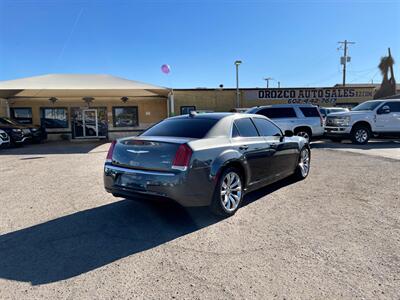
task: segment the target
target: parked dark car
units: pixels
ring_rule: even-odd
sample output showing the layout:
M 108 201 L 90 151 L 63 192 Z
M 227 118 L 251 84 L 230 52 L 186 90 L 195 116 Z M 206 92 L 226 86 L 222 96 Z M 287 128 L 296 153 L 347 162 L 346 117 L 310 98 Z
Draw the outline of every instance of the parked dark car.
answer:
M 172 199 L 184 206 L 209 206 L 214 213 L 225 216 L 233 215 L 239 207 L 244 194 L 293 174 L 300 179 L 306 178 L 310 168 L 310 147 L 303 137 L 293 136 L 293 132 L 289 131 L 284 135 L 278 126 L 264 116 L 251 114 L 215 113 L 200 114 L 192 113 L 190 114 L 166 119 L 147 130 L 139 136 L 124 138 L 113 142 L 110 147 L 105 164 L 104 173 L 104 184 L 107 191 L 118 197 L 134 198 L 139 197 L 164 197 Z
M 4 124 L 5 125 L 9 124 L 21 129 L 28 137 L 28 130 L 30 133 L 30 139 L 32 142 L 39 143 L 46 139 L 47 139 L 47 134 L 45 128 L 38 126 L 34 126 L 22 124 L 18 123 L 17 121 L 2 117 L 0 117 L 0 124 Z
M 7 133 L 10 139 L 10 141 L 11 145 L 16 146 L 21 145 L 26 142 L 32 139 L 32 135 L 30 130 L 20 125 L 16 125 L 12 123 L 8 122 L 8 119 L 2 118 L 0 118 L 0 129 L 1 129 Z

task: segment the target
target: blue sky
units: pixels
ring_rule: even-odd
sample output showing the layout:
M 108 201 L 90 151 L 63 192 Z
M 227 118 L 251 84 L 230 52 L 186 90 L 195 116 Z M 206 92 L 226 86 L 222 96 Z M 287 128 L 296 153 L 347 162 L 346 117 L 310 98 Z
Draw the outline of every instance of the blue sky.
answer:
M 141 1 L 115 0 L 111 1 L 39 0 L 0 0 L 0 80 L 5 80 L 51 73 L 89 73 L 110 74 L 141 81 L 178 88 L 191 87 L 216 87 L 220 84 L 232 88 L 235 84 L 235 72 L 233 62 L 237 59 L 244 61 L 240 68 L 240 82 L 242 87 L 261 87 L 265 85 L 264 77 L 271 77 L 280 81 L 282 87 L 299 86 L 330 86 L 341 82 L 341 68 L 339 61 L 342 52 L 337 50 L 339 41 L 346 39 L 357 42 L 348 49 L 353 61 L 348 66 L 347 83 L 380 82 L 381 77 L 376 66 L 381 56 L 385 55 L 389 46 L 397 63 L 394 69 L 400 83 L 400 1 L 345 1 L 220 1 L 216 0 L 190 1 Z M 160 72 L 160 66 L 165 63 L 171 65 L 172 71 L 168 76 Z M 270 86 L 276 86 L 277 82 L 273 81 Z

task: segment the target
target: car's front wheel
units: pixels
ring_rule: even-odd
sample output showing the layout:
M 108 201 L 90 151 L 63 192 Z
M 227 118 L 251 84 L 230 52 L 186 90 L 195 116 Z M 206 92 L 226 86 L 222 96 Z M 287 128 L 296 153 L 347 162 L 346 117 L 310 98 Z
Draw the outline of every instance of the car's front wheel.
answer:
M 304 147 L 300 152 L 300 154 L 297 167 L 295 173 L 295 177 L 300 180 L 304 179 L 308 176 L 310 168 L 311 157 L 311 153 L 309 148 L 308 147 Z
M 362 126 L 356 126 L 351 132 L 351 139 L 353 143 L 363 145 L 361 144 L 365 144 L 369 141 L 371 134 L 371 133 L 368 127 L 364 126 L 360 125 Z
M 240 205 L 243 198 L 243 191 L 244 185 L 242 177 L 240 172 L 235 168 L 229 167 L 224 170 L 219 178 L 214 194 L 210 208 L 211 208 L 212 212 L 218 215 L 226 217 L 232 216 L 238 209 Z

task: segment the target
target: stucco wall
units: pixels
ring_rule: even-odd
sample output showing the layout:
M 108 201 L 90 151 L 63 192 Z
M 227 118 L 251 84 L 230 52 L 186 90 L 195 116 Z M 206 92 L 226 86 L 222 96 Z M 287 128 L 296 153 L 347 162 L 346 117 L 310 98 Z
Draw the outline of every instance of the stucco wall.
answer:
M 174 91 L 174 100 L 175 114 L 180 114 L 180 106 L 188 106 L 195 105 L 197 110 L 226 111 L 228 111 L 235 107 L 236 96 L 236 92 L 233 90 L 178 90 Z

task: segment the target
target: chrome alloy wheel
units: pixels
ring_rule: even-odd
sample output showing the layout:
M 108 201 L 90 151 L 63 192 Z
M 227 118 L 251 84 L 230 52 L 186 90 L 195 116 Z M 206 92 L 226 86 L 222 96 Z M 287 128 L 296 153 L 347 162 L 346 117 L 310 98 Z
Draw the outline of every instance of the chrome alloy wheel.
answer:
M 303 177 L 304 179 L 308 174 L 310 166 L 310 154 L 309 149 L 305 148 L 301 151 L 300 158 L 299 166 Z
M 367 130 L 363 128 L 360 128 L 356 130 L 355 134 L 355 138 L 358 143 L 365 143 L 368 138 L 368 134 Z
M 305 131 L 301 131 L 297 133 L 297 137 L 298 136 L 305 138 L 307 141 L 308 142 L 310 141 L 310 137 L 308 133 L 308 132 Z
M 225 210 L 229 212 L 236 210 L 240 202 L 242 193 L 242 185 L 240 176 L 234 172 L 227 173 L 222 182 L 220 192 L 221 202 Z

